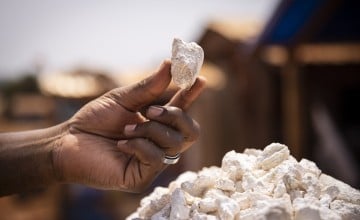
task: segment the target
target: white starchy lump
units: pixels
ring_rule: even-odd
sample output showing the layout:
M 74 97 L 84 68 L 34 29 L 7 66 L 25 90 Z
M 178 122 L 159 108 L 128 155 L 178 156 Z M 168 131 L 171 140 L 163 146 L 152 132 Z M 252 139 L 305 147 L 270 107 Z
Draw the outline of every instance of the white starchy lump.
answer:
M 317 219 L 321 220 L 360 219 L 360 191 L 332 177 L 322 173 L 315 163 L 306 159 L 298 161 L 290 155 L 287 146 L 275 143 L 268 146 L 263 150 L 247 149 L 242 153 L 231 151 L 224 155 L 221 167 L 216 166 L 204 168 L 198 172 L 184 172 L 177 179 L 170 183 L 168 188 L 158 187 L 147 197 L 143 198 L 137 211 L 130 215 L 126 220 L 158 220 L 181 219 L 204 220 L 251 220 L 255 219 L 268 220 L 298 220 Z
M 236 201 L 230 198 L 226 197 L 225 198 L 219 199 L 217 199 L 218 209 L 218 214 L 221 220 L 222 219 L 234 219 L 236 215 L 240 210 L 239 206 Z
M 229 178 L 225 178 L 221 179 L 222 178 L 218 179 L 217 179 L 215 183 L 215 188 L 217 188 L 224 191 L 230 191 L 234 192 L 236 190 L 235 185 L 235 183 L 231 180 Z
M 178 220 L 183 219 L 188 219 L 189 217 L 190 211 L 190 207 L 188 207 L 186 201 L 184 192 L 179 188 L 172 193 L 171 200 L 171 205 L 170 216 L 169 214 L 170 219 Z
M 196 211 L 195 210 L 191 219 L 194 220 L 217 220 L 219 219 L 215 216 L 213 215 L 203 214 L 205 213 L 200 213 Z
M 174 38 L 172 45 L 171 68 L 172 79 L 174 83 L 178 86 L 183 89 L 189 89 L 194 83 L 203 63 L 204 57 L 204 51 L 199 45 L 194 42 L 187 43 L 181 40 L 182 39 Z
M 218 208 L 217 201 L 215 198 L 205 198 L 201 200 L 200 200 L 198 204 L 198 210 L 203 213 L 216 212 Z
M 170 202 L 171 196 L 168 189 L 163 187 L 156 187 L 151 196 L 152 197 L 146 197 L 142 199 L 140 203 L 142 208 L 139 209 L 139 215 L 144 216 L 150 216 L 159 211 L 167 204 Z
M 151 220 L 167 220 L 169 215 L 170 215 L 170 212 L 171 208 L 170 204 L 166 204 L 160 211 L 151 216 Z
M 264 170 L 268 170 L 278 165 L 289 157 L 289 151 L 287 147 L 287 146 L 281 144 L 275 143 L 268 145 L 263 151 L 258 158 L 258 165 Z

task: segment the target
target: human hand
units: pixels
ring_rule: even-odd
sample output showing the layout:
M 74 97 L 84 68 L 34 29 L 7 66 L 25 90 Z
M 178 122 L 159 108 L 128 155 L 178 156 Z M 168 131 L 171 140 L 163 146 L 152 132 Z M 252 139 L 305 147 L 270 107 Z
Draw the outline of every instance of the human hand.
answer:
M 67 123 L 68 131 L 60 140 L 53 154 L 55 171 L 59 181 L 80 183 L 98 188 L 128 191 L 140 191 L 150 184 L 153 180 L 166 166 L 161 162 L 164 155 L 174 155 L 180 152 L 184 152 L 197 138 L 199 134 L 199 127 L 196 121 L 189 117 L 185 111 L 200 94 L 205 86 L 205 80 L 199 77 L 190 90 L 179 90 L 166 106 L 147 106 L 164 93 L 171 80 L 170 68 L 171 62 L 165 61 L 157 72 L 139 83 L 125 87 L 116 88 L 89 103 L 79 110 Z M 146 108 L 146 114 L 142 115 L 139 110 Z

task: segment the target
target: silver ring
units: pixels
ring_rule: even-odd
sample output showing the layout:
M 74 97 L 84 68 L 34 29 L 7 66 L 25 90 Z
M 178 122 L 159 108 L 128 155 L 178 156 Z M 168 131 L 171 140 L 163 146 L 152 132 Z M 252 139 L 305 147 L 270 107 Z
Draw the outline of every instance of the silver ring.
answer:
M 162 161 L 164 164 L 173 165 L 171 164 L 176 164 L 180 158 L 181 154 L 180 156 L 180 153 L 175 154 L 177 155 L 171 156 L 165 155 Z

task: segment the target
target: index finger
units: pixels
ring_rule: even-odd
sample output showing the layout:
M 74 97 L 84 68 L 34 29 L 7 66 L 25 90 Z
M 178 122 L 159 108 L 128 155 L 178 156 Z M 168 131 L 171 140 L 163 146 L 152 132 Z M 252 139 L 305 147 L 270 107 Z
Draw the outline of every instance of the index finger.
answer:
M 178 91 L 166 105 L 168 106 L 172 106 L 180 108 L 186 111 L 197 98 L 199 96 L 206 86 L 206 80 L 203 76 L 198 76 L 193 86 L 189 89 L 182 89 Z

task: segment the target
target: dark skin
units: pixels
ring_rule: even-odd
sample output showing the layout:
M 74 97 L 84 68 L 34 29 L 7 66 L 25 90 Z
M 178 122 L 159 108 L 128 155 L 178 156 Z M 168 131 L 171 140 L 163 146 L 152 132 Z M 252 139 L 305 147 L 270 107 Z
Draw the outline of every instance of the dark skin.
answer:
M 179 90 L 165 106 L 148 106 L 163 94 L 171 81 L 170 66 L 170 61 L 164 61 L 158 71 L 142 81 L 130 86 L 117 88 L 90 102 L 83 107 L 69 120 L 59 125 L 49 128 L 31 131 L 0 134 L 0 195 L 6 195 L 34 189 L 56 183 L 78 183 L 102 189 L 120 190 L 131 192 L 139 192 L 145 189 L 166 166 L 162 161 L 164 155 L 173 155 L 184 152 L 195 142 L 199 135 L 199 125 L 186 113 L 186 109 L 196 100 L 205 86 L 204 78 L 198 78 L 190 90 Z M 140 114 L 140 109 L 147 109 L 144 115 Z

